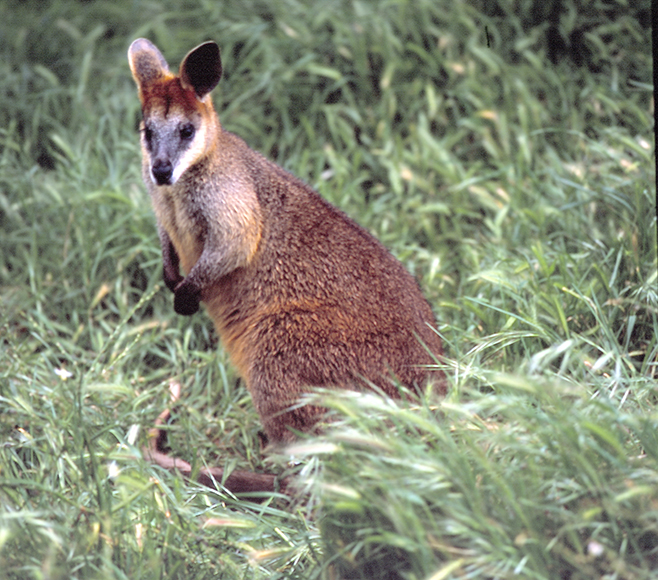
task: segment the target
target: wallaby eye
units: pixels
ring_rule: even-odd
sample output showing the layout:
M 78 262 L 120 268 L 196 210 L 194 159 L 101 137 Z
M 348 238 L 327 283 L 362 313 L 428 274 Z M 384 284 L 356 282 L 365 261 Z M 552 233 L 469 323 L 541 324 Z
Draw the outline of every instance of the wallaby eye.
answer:
M 182 140 L 191 140 L 195 133 L 195 129 L 193 125 L 188 123 L 180 127 L 179 133 Z
M 146 141 L 147 145 L 151 146 L 151 142 L 153 137 L 153 131 L 150 127 L 146 126 L 144 128 L 144 137 Z

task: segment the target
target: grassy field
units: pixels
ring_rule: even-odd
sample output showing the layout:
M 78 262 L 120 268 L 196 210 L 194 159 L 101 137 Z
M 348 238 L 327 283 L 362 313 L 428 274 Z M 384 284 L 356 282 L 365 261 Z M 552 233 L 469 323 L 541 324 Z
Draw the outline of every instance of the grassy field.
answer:
M 658 341 L 658 300 L 649 3 L 589 2 L 544 3 L 429 0 L 242 0 L 3 1 L 0 8 L 0 576 L 9 579 L 406 579 L 650 579 L 658 575 Z M 163 283 L 155 222 L 141 179 L 137 127 L 140 106 L 126 60 L 127 46 L 139 35 L 156 42 L 173 67 L 197 43 L 214 38 L 222 49 L 225 76 L 213 96 L 224 126 L 302 178 L 380 238 L 418 278 L 438 317 L 450 390 L 444 401 L 429 393 L 413 406 L 355 393 L 313 395 L 329 407 L 334 421 L 322 437 L 302 441 L 280 458 L 260 455 L 258 417 L 204 314 L 179 318 Z M 259 503 L 202 488 L 145 462 L 141 452 L 148 429 L 168 403 L 168 384 L 174 379 L 184 387 L 169 437 L 174 452 L 200 466 L 289 471 L 298 477 L 299 495 L 292 504 L 275 495 Z

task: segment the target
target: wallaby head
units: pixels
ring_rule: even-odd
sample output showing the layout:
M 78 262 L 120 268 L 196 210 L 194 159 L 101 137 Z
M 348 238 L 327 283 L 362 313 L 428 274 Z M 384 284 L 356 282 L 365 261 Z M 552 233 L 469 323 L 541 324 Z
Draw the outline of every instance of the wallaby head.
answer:
M 209 94 L 220 80 L 222 69 L 219 48 L 215 42 L 203 43 L 188 53 L 181 64 L 178 76 L 170 72 L 167 62 L 156 46 L 141 37 L 131 44 L 128 55 L 131 70 L 138 87 L 143 114 L 143 120 L 141 128 L 143 153 L 150 161 L 150 178 L 157 185 L 173 185 L 187 169 L 200 160 L 213 146 L 218 128 L 218 121 Z

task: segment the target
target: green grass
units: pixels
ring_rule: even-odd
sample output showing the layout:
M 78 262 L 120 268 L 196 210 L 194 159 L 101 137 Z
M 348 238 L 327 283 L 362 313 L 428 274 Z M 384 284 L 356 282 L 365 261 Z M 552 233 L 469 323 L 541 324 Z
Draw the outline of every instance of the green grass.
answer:
M 0 567 L 7 579 L 241 578 L 527 579 L 650 579 L 658 572 L 658 422 L 656 382 L 658 312 L 649 4 L 569 3 L 556 20 L 549 3 L 339 0 L 302 1 L 3 1 L 0 5 Z M 438 317 L 450 390 L 444 401 L 429 394 L 413 405 L 385 401 L 371 395 L 317 393 L 334 419 L 322 437 L 303 441 L 281 457 L 264 458 L 259 450 L 258 417 L 205 316 L 177 317 L 163 283 L 154 218 L 141 180 L 137 130 L 139 105 L 126 60 L 127 46 L 138 35 L 154 40 L 174 68 L 189 49 L 208 38 L 221 44 L 225 76 L 213 97 L 226 127 L 308 182 L 374 233 L 416 274 Z M 276 495 L 260 504 L 201 488 L 144 462 L 140 449 L 155 418 L 167 405 L 170 380 L 184 385 L 169 438 L 175 453 L 194 463 L 260 470 L 289 469 L 298 476 L 299 497 L 291 506 Z

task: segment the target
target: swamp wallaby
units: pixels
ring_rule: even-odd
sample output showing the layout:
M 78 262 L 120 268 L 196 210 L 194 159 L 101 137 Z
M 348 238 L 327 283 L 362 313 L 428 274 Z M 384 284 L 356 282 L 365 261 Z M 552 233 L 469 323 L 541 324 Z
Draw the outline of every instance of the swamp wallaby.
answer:
M 174 294 L 174 310 L 181 315 L 192 315 L 203 301 L 226 350 L 250 392 L 270 443 L 290 442 L 296 431 L 309 431 L 322 409 L 294 406 L 301 394 L 315 387 L 361 389 L 373 384 L 392 397 L 399 397 L 396 381 L 413 389 L 433 381 L 440 392 L 445 388 L 441 373 L 434 367 L 442 346 L 434 327 L 434 317 L 414 278 L 372 235 L 331 205 L 305 183 L 249 148 L 242 139 L 222 128 L 209 95 L 220 80 L 222 69 L 218 45 L 206 41 L 186 55 L 177 75 L 171 72 L 162 54 L 149 40 L 137 39 L 129 48 L 129 62 L 142 105 L 141 139 L 144 177 L 155 210 L 164 266 L 164 281 Z

